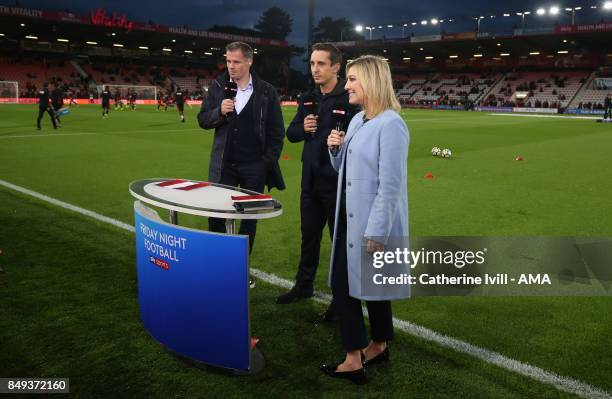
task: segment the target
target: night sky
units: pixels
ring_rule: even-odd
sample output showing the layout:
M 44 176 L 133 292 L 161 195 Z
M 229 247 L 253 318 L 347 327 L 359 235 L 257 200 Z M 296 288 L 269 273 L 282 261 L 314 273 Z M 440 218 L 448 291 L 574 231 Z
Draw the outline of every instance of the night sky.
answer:
M 508 31 L 521 26 L 521 19 L 515 12 L 529 10 L 533 13 L 526 18 L 526 27 L 549 26 L 555 22 L 569 24 L 571 14 L 564 11 L 558 17 L 534 15 L 537 8 L 557 5 L 562 8 L 582 6 L 583 10 L 576 13 L 576 23 L 588 23 L 611 19 L 612 12 L 590 9 L 591 4 L 601 6 L 602 0 L 582 1 L 519 0 L 494 2 L 487 0 L 458 1 L 454 0 L 421 1 L 407 0 L 335 0 L 331 1 L 317 0 L 315 15 L 315 24 L 322 16 L 344 17 L 356 24 L 371 25 L 401 24 L 436 17 L 442 19 L 455 18 L 454 22 L 435 27 L 407 27 L 406 34 L 412 29 L 416 35 L 428 35 L 439 34 L 442 29 L 448 32 L 474 31 L 475 25 L 472 17 L 481 15 L 486 17 L 482 22 L 481 31 L 497 32 Z M 125 13 L 131 19 L 142 22 L 152 21 L 158 24 L 206 29 L 216 24 L 252 28 L 264 10 L 277 5 L 293 17 L 293 31 L 287 39 L 290 43 L 304 46 L 306 42 L 308 10 L 308 0 L 150 0 L 145 2 L 118 0 L 79 1 L 71 0 L 19 0 L 20 7 L 60 11 L 70 11 L 87 16 L 93 8 L 102 7 L 108 11 Z M 401 27 L 386 28 L 374 31 L 373 39 L 384 34 L 388 37 L 401 37 Z M 16 2 L 0 0 L 0 4 L 14 6 Z M 500 15 L 507 11 L 513 15 L 505 18 Z M 496 19 L 489 19 L 492 14 L 497 14 Z

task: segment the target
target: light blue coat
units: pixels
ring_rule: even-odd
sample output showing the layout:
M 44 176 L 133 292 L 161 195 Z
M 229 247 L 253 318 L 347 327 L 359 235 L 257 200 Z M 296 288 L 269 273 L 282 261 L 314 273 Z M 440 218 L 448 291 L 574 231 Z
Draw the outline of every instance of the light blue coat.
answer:
M 334 260 L 342 189 L 344 185 L 343 177 L 346 166 L 347 249 L 349 293 L 352 297 L 363 300 L 388 300 L 410 297 L 410 289 L 407 284 L 389 289 L 385 288 L 373 296 L 369 291 L 363 293 L 361 257 L 366 238 L 372 238 L 385 245 L 385 251 L 392 250 L 389 238 L 407 237 L 401 246 L 407 248 L 408 226 L 407 160 L 408 155 L 409 137 L 408 129 L 402 118 L 394 110 L 386 110 L 364 124 L 363 119 L 363 111 L 354 116 L 349 125 L 344 142 L 336 156 L 330 155 L 332 165 L 339 172 L 333 242 L 328 283 L 330 287 Z M 408 273 L 408 266 L 402 265 L 402 272 Z

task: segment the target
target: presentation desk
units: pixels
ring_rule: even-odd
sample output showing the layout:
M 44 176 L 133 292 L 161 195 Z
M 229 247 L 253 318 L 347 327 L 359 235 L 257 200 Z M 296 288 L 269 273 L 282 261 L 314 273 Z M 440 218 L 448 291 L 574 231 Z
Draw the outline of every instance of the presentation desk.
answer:
M 161 344 L 180 357 L 196 364 L 218 367 L 235 374 L 253 374 L 264 368 L 264 357 L 255 345 L 250 329 L 248 236 L 235 235 L 235 221 L 241 219 L 265 219 L 282 215 L 282 206 L 277 202 L 274 209 L 245 212 L 238 212 L 233 206 L 232 196 L 261 195 L 254 192 L 219 184 L 183 179 L 154 178 L 135 181 L 129 185 L 129 193 L 137 199 L 134 204 L 139 305 L 141 318 L 145 329 Z M 178 226 L 178 213 L 225 219 L 227 234 L 216 233 Z M 157 212 L 142 203 L 169 210 L 170 223 L 163 221 Z

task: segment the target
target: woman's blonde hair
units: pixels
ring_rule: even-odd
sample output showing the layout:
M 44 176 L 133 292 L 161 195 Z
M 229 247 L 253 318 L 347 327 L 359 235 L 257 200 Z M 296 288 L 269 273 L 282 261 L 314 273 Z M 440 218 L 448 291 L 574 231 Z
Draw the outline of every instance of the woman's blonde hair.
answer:
M 351 68 L 356 76 L 364 91 L 364 108 L 369 115 L 373 117 L 388 109 L 392 109 L 397 112 L 401 111 L 401 107 L 394 93 L 390 69 L 388 63 L 381 57 L 370 55 L 363 55 L 347 63 L 346 70 L 347 79 Z

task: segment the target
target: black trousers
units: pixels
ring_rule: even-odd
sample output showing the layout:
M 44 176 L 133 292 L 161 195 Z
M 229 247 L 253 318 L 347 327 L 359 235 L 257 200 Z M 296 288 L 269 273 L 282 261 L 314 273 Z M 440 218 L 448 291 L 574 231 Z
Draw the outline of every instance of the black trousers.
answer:
M 301 219 L 301 254 L 298 269 L 296 276 L 296 284 L 301 290 L 310 291 L 313 289 L 313 284 L 320 258 L 320 247 L 323 231 L 326 224 L 328 224 L 330 239 L 333 234 L 335 210 L 336 192 L 335 187 L 330 190 L 328 185 L 319 185 L 319 189 L 316 183 L 309 189 L 303 189 L 301 193 L 300 203 Z
M 609 107 L 605 107 L 604 112 L 604 119 L 611 118 L 612 116 L 612 107 L 608 106 Z
M 368 341 L 362 309 L 361 300 L 349 296 L 348 271 L 348 265 L 346 247 L 346 235 L 347 229 L 345 200 L 343 195 L 341 203 L 332 276 L 332 292 L 339 323 L 342 345 L 346 352 L 363 349 L 368 346 Z M 366 301 L 371 330 L 371 340 L 379 342 L 387 342 L 392 340 L 394 336 L 391 301 Z
M 237 187 L 262 193 L 265 189 L 266 169 L 263 160 L 258 161 L 237 163 L 229 163 L 223 165 L 220 183 L 221 184 Z M 252 252 L 256 234 L 257 220 L 245 220 L 241 221 L 239 230 L 239 234 L 249 235 L 249 253 Z M 224 219 L 214 218 L 209 218 L 209 231 L 225 233 L 226 231 Z
M 52 108 L 47 108 L 39 107 L 39 113 L 37 119 L 37 128 L 41 130 L 41 121 L 45 112 L 47 112 L 49 115 L 51 119 L 54 128 L 56 128 L 56 122 L 54 112 L 50 109 Z

